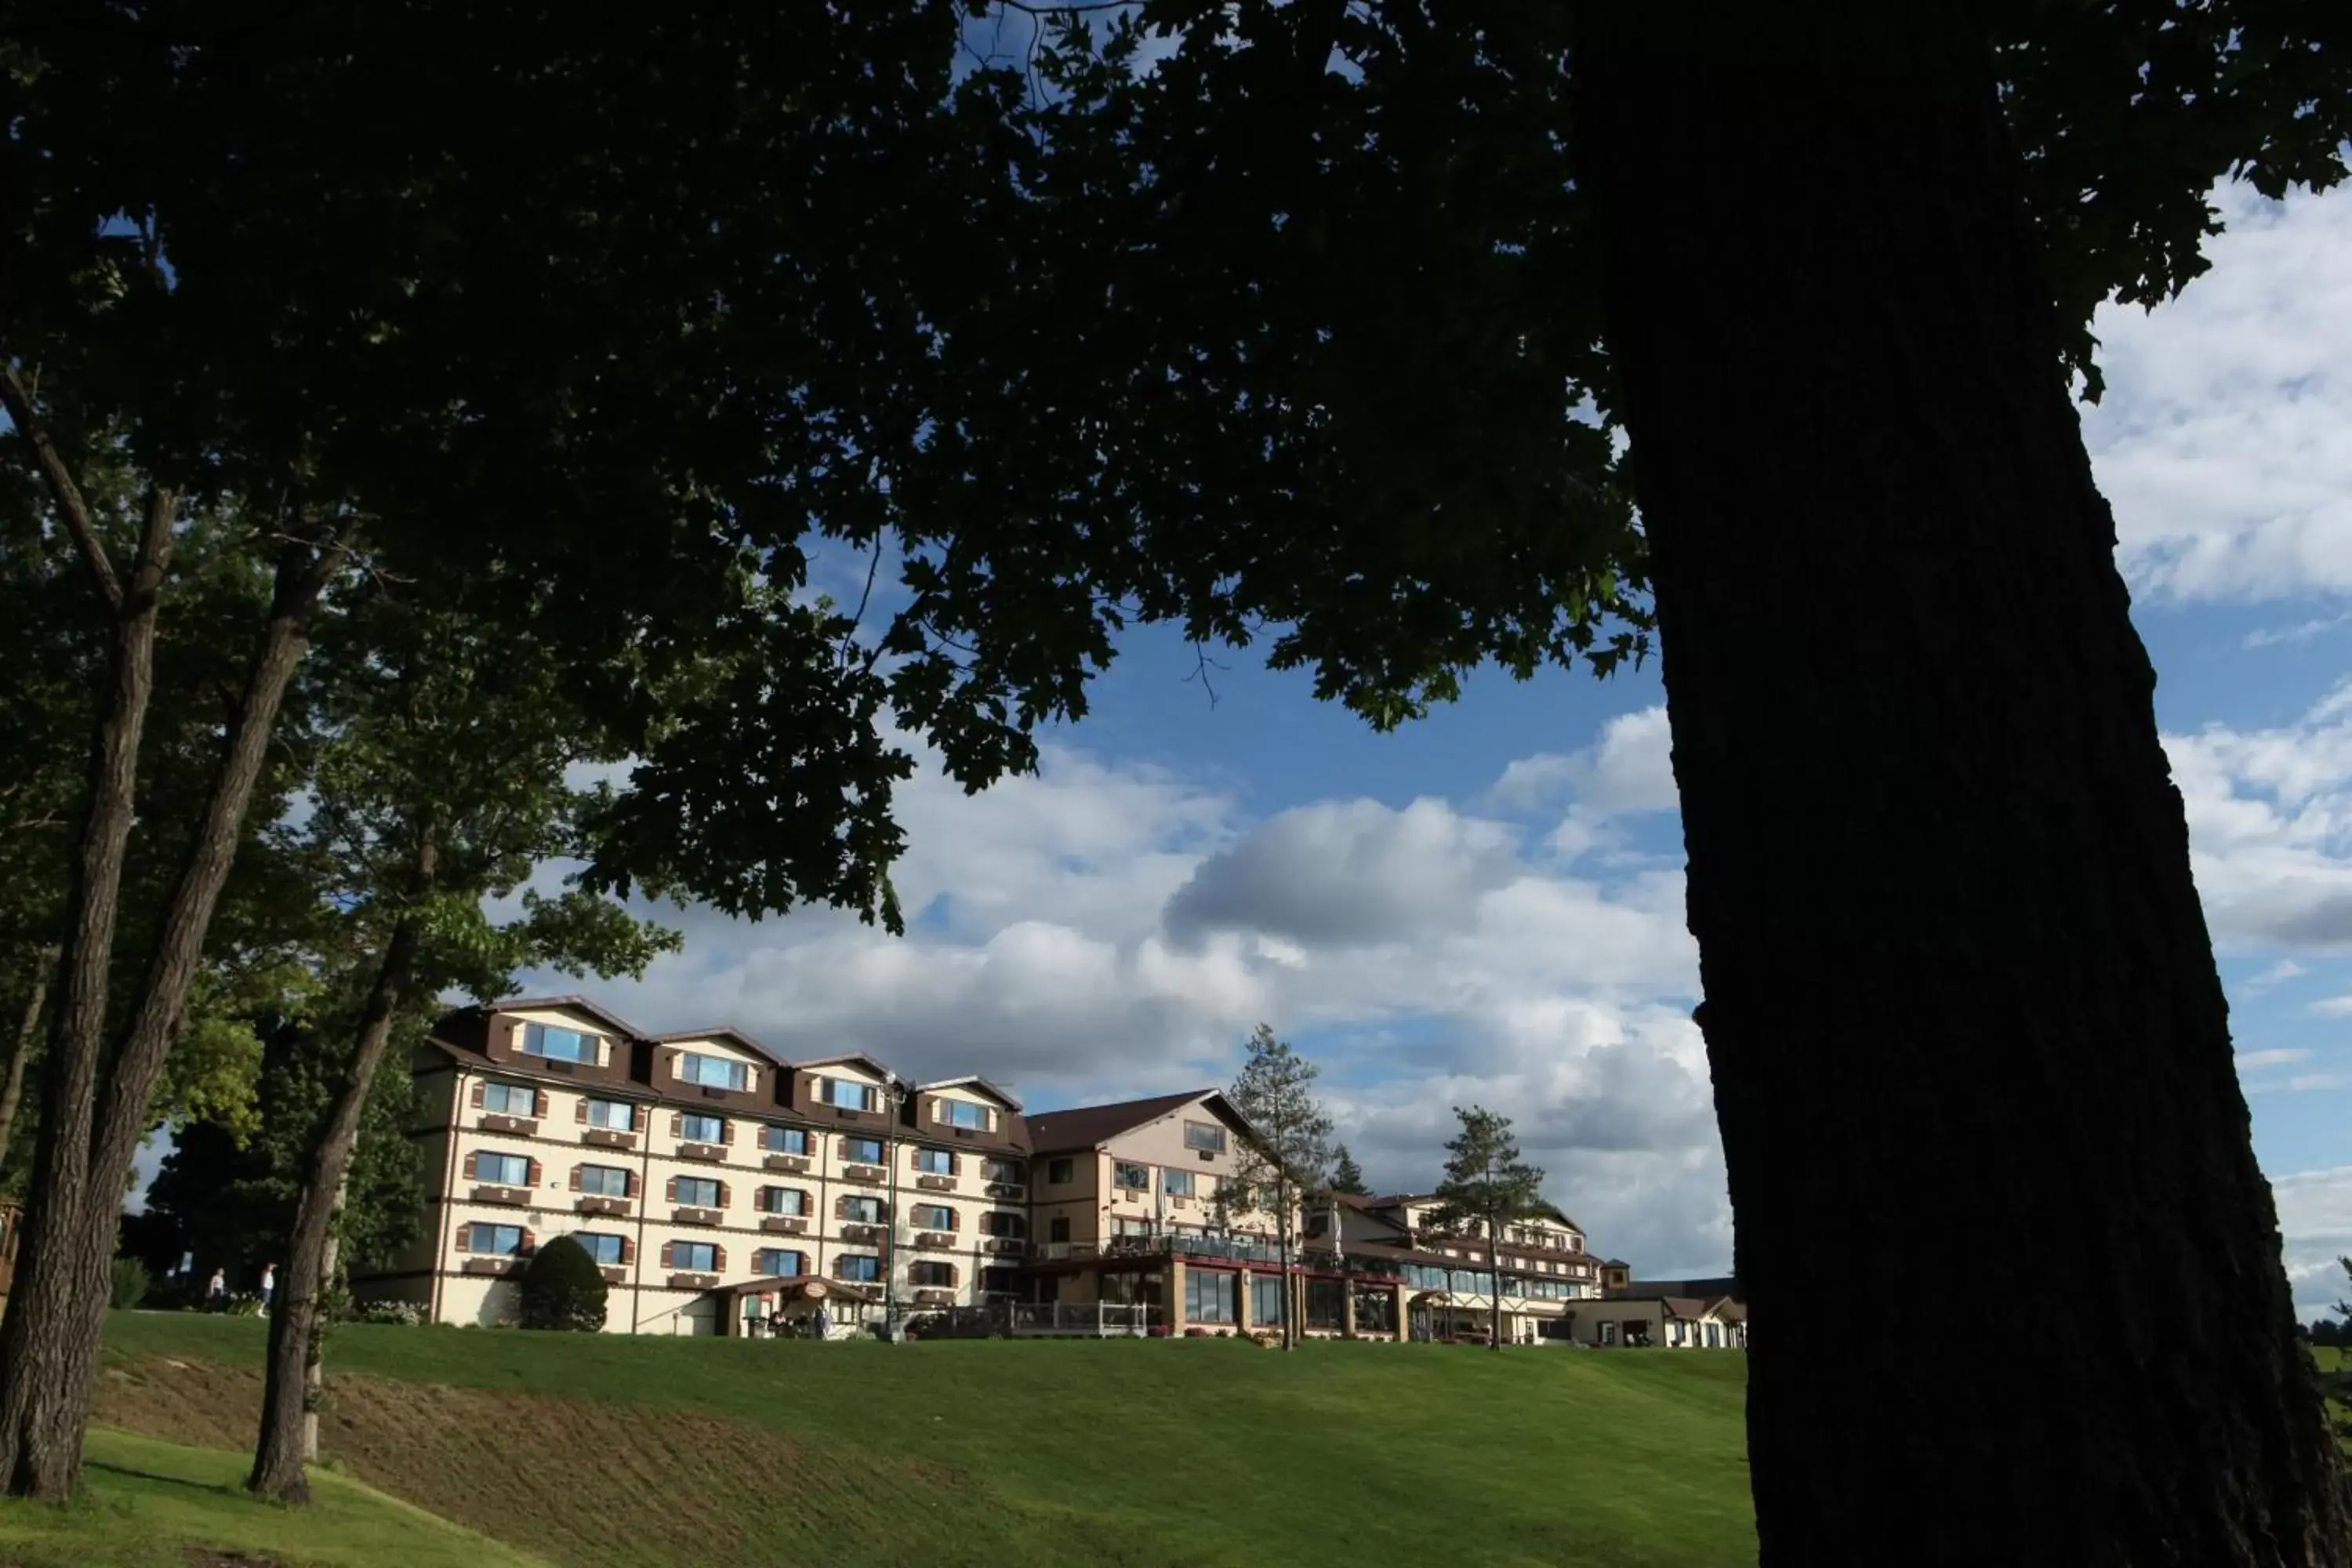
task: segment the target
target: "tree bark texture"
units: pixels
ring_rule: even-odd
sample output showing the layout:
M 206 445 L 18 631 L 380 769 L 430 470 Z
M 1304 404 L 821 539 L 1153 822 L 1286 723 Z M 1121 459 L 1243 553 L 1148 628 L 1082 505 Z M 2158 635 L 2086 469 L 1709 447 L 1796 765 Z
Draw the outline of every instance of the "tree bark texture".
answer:
M 421 933 L 420 917 L 413 900 L 394 923 L 362 1013 L 348 1068 L 310 1156 L 286 1251 L 282 1287 L 272 1300 L 262 1415 L 249 1488 L 264 1498 L 299 1504 L 310 1501 L 306 1460 L 314 1456 L 315 1426 L 310 1418 L 322 1384 L 320 1315 L 330 1285 L 334 1224 L 357 1143 L 364 1105 L 391 1038 L 399 1005 L 413 970 Z M 438 857 L 430 832 L 420 839 L 412 893 L 419 897 L 431 887 Z
M 100 555 L 92 568 L 111 627 L 107 694 L 91 752 L 89 789 L 73 861 L 59 963 L 60 990 L 54 1014 L 32 1181 L 21 1226 L 16 1272 L 0 1331 L 0 1476 L 9 1494 L 60 1500 L 79 1479 L 88 1389 L 75 1390 L 58 1374 L 71 1362 L 85 1322 L 93 1323 L 106 1303 L 110 1246 L 89 1243 L 101 1223 L 110 1238 L 119 1210 L 120 1187 L 90 1193 L 91 1116 L 103 1044 L 110 962 L 118 921 L 121 883 L 132 819 L 138 756 L 152 692 L 160 595 L 173 549 L 176 498 L 161 488 L 151 493 L 145 531 L 125 583 Z M 60 511 L 88 515 L 69 480 L 51 476 Z
M 2059 363 L 2059 334 L 1983 43 L 1959 5 L 1588 4 L 1579 12 L 1577 154 L 1604 244 L 1611 340 L 1649 538 L 1709 1057 L 1737 1226 L 1737 1267 L 1753 1305 L 1748 1430 L 1763 1568 L 2040 1562 L 2102 1568 L 2350 1563 L 2332 1446 L 2283 1273 L 2273 1198 L 2254 1160 L 2216 970 L 2114 542 Z M 1866 1268 L 1873 1293 L 1823 1294 Z
M 148 533 L 118 615 L 113 680 L 93 758 L 93 790 L 79 850 L 61 964 L 67 984 L 53 1028 L 37 1178 L 29 1196 L 16 1283 L 0 1331 L 0 1467 L 11 1493 L 61 1500 L 74 1489 L 96 1367 L 120 1207 L 158 1079 L 198 967 L 205 934 L 231 863 L 288 682 L 307 647 L 309 626 L 320 595 L 350 541 L 289 546 L 282 556 L 268 618 L 195 837 L 171 899 L 131 1023 L 119 1036 L 100 1094 L 99 1074 L 106 1035 L 105 995 L 141 731 L 152 694 L 157 601 L 169 550 L 173 498 L 158 491 Z
M 28 1061 L 58 958 L 57 947 L 45 948 L 37 957 L 17 1031 L 14 1038 L 4 1079 L 0 1081 L 0 1164 L 4 1164 L 13 1142 L 13 1132 Z

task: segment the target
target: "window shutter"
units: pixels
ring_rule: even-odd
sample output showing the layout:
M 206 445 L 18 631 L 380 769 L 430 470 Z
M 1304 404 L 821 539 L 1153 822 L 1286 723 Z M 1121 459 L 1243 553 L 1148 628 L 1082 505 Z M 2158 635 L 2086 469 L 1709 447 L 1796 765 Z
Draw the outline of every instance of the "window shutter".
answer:
M 723 1181 L 718 1183 L 718 1206 L 724 1208 L 730 1206 L 730 1199 L 729 1184 Z
M 674 1268 L 674 1243 L 666 1241 L 662 1245 L 660 1252 L 660 1267 L 667 1271 Z
M 621 1261 L 625 1267 L 634 1262 L 635 1251 L 634 1239 L 625 1235 L 623 1238 L 623 1246 Z
M 625 1169 L 624 1197 L 635 1197 L 638 1194 L 638 1173 Z
M 713 1245 L 713 1268 L 715 1272 L 724 1272 L 727 1267 L 727 1254 L 723 1246 Z
M 584 1125 L 588 1120 L 588 1100 L 583 1096 L 575 1102 L 575 1120 Z
M 721 1121 L 719 1142 L 730 1145 L 735 1142 L 737 1124 L 733 1119 L 728 1119 Z
M 569 1190 L 575 1192 L 582 1191 L 582 1167 L 575 1163 L 571 1169 L 569 1178 Z
M 673 1204 L 677 1203 L 678 1176 L 671 1175 L 666 1180 L 665 1203 Z
M 813 1079 L 817 1102 L 827 1105 L 832 1104 L 831 1079 L 819 1075 Z
M 845 1219 L 848 1214 L 849 1198 L 847 1194 L 841 1194 L 836 1196 L 834 1216 L 837 1220 Z
M 472 1083 L 469 1093 L 469 1102 L 471 1107 L 478 1110 L 485 1106 L 486 1082 L 477 1078 Z
M 534 1119 L 541 1117 L 542 1110 L 542 1100 L 543 1092 L 534 1088 L 530 1092 L 530 1110 L 526 1113 Z
M 464 1156 L 462 1174 L 466 1180 L 472 1181 L 478 1178 L 478 1153 L 469 1152 Z
M 674 1138 L 682 1138 L 682 1113 L 674 1111 L 670 1118 L 670 1136 Z
M 535 1232 L 526 1227 L 520 1231 L 520 1254 L 527 1256 L 535 1251 Z
M 876 1086 L 866 1086 L 863 1090 L 865 1108 L 868 1112 L 877 1112 L 881 1110 L 882 1099 L 881 1090 Z
M 534 1158 L 527 1161 L 527 1184 L 535 1188 L 540 1184 L 542 1173 L 541 1162 Z
M 953 1175 L 960 1174 L 961 1169 L 961 1156 L 951 1151 L 949 1155 L 949 1174 Z
M 471 1225 L 461 1225 L 457 1227 L 455 1240 L 455 1250 L 461 1252 L 469 1252 L 471 1248 Z
M 949 1215 L 949 1231 L 953 1232 L 960 1230 L 960 1213 L 950 1205 L 947 1211 Z
M 951 1263 L 942 1265 L 946 1278 L 945 1282 L 950 1289 L 956 1288 L 960 1283 L 960 1271 L 958 1266 Z
M 668 1058 L 670 1076 L 675 1079 L 683 1080 L 684 1077 L 683 1064 L 685 1052 L 671 1052 Z

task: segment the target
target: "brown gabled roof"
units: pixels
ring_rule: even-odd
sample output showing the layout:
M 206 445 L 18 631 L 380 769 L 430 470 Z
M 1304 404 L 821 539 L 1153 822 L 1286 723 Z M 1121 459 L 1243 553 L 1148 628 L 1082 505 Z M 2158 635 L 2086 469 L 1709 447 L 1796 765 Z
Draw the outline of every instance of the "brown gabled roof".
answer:
M 1212 1088 L 1098 1106 L 1075 1108 L 1024 1116 L 1033 1152 L 1039 1154 L 1096 1147 L 1114 1137 L 1155 1121 L 1219 1092 Z
M 726 1040 L 734 1042 L 777 1065 L 788 1068 L 793 1065 L 781 1054 L 739 1027 L 723 1026 L 646 1037 L 649 1043 L 659 1045 L 702 1040 Z
M 1707 1302 L 1699 1299 L 1682 1297 L 1655 1298 L 1667 1315 L 1687 1321 L 1695 1321 L 1706 1315 L 1709 1310 Z
M 578 994 L 540 997 L 519 997 L 501 999 L 487 1005 L 463 1009 L 469 1012 L 496 1013 L 544 1009 L 568 1008 L 586 1013 L 606 1025 L 617 1034 L 634 1039 L 645 1037 L 635 1026 L 588 998 Z
M 849 1063 L 859 1063 L 872 1068 L 887 1079 L 899 1082 L 899 1075 L 886 1063 L 868 1054 L 862 1052 L 850 1052 L 801 1060 L 791 1065 L 802 1070 Z
M 1013 1111 L 1019 1112 L 1023 1108 L 1021 1100 L 983 1076 L 974 1074 L 939 1079 L 915 1086 L 919 1091 L 963 1087 L 975 1088 L 992 1096 Z

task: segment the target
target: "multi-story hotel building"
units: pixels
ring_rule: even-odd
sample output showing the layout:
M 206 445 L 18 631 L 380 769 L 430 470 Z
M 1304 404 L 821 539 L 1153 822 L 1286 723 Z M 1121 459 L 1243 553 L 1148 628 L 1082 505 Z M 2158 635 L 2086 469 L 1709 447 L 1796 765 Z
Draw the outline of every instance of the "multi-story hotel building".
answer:
M 1282 1271 L 1272 1215 L 1241 1207 L 1234 1180 L 1249 1126 L 1215 1089 L 1025 1116 L 1019 1100 L 978 1076 L 913 1084 L 863 1055 L 790 1061 L 731 1027 L 648 1036 L 583 997 L 516 999 L 448 1015 L 413 1060 L 432 1188 L 421 1238 L 387 1269 L 352 1281 L 362 1297 L 413 1300 L 441 1323 L 499 1322 L 514 1315 L 518 1278 L 539 1244 L 569 1234 L 591 1252 L 609 1281 L 608 1331 L 730 1334 L 747 1321 L 808 1320 L 820 1306 L 844 1330 L 891 1305 L 933 1325 L 1044 1333 L 1244 1332 L 1279 1323 L 1286 1301 L 1307 1333 L 1391 1337 L 1486 1331 L 1494 1282 L 1482 1237 L 1432 1232 L 1429 1196 L 1347 1200 L 1303 1218 L 1288 1276 Z M 1599 1293 L 1597 1265 L 1568 1216 L 1553 1211 L 1516 1224 L 1500 1246 L 1507 1336 L 1550 1334 L 1573 1300 Z

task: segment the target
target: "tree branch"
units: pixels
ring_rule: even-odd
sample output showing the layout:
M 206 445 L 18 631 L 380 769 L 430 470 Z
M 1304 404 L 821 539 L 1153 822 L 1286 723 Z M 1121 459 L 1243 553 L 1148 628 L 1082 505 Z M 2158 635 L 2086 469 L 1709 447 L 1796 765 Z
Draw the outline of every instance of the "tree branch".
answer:
M 44 479 L 91 573 L 109 614 L 119 615 L 123 605 L 123 590 L 107 553 L 86 500 L 46 428 L 37 418 L 30 397 L 14 364 L 0 359 L 0 400 L 20 434 L 31 447 Z

